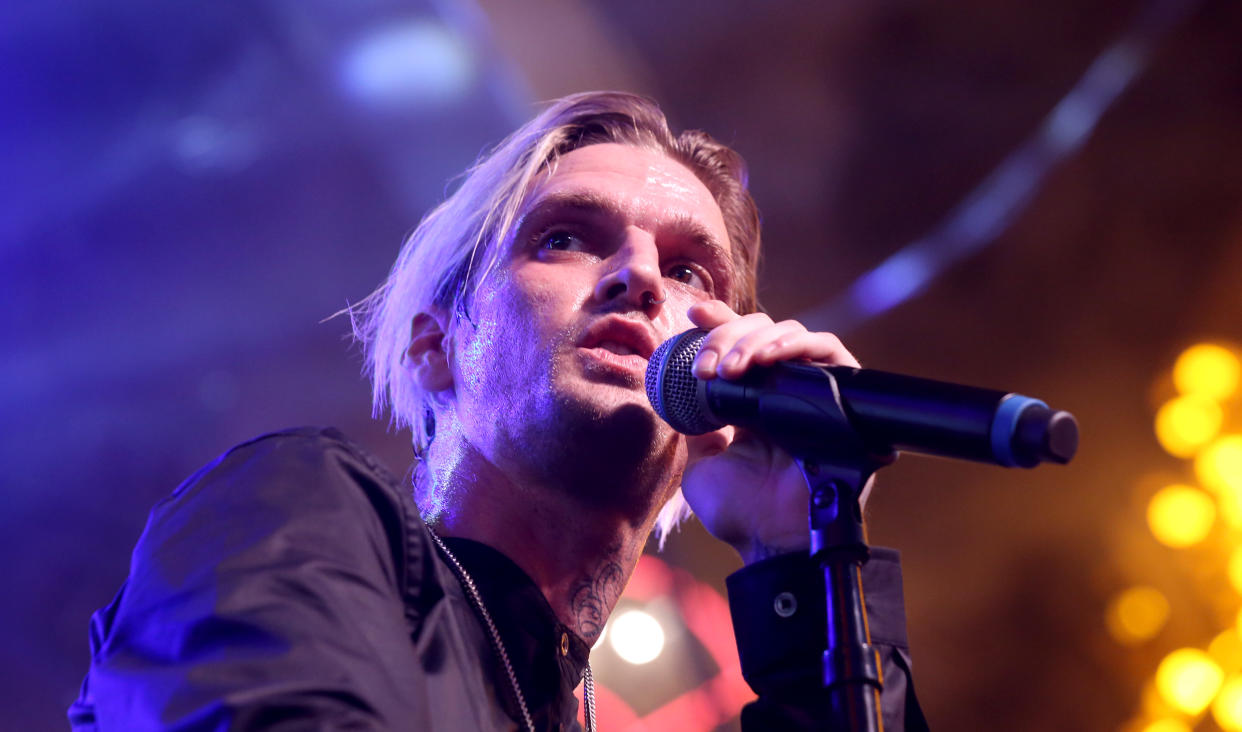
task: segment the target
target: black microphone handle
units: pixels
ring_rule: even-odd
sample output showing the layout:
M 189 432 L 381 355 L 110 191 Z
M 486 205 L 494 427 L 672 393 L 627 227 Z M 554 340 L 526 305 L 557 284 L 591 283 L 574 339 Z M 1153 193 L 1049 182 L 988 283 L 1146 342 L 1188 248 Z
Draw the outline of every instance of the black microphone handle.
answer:
M 1022 395 L 867 369 L 786 362 L 769 367 L 755 367 L 736 382 L 715 378 L 702 383 L 701 404 L 719 423 L 739 424 L 762 432 L 773 427 L 775 422 L 799 419 L 811 425 L 815 418 L 809 415 L 824 398 L 826 381 L 835 382 L 843 411 L 863 442 L 879 452 L 895 449 L 1012 466 L 1032 467 L 1043 461 L 1068 463 L 1077 448 L 1077 425 L 1070 413 L 1051 410 L 1042 402 Z

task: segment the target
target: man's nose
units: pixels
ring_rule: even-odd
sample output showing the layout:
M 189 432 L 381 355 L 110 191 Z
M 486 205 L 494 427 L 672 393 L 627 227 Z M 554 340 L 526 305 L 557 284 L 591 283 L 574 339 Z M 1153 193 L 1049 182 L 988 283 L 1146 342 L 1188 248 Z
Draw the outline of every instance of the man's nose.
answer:
M 629 227 L 626 231 L 624 240 L 615 252 L 605 261 L 609 268 L 595 287 L 595 296 L 602 304 L 620 300 L 636 309 L 651 310 L 650 316 L 654 317 L 667 296 L 660 267 L 659 251 L 651 234 L 637 227 Z

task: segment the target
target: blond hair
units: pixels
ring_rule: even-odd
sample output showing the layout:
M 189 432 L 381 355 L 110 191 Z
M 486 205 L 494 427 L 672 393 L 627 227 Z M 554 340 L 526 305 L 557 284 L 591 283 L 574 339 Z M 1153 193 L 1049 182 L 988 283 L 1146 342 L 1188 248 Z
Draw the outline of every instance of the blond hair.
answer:
M 704 183 L 721 209 L 730 239 L 735 283 L 730 305 L 739 313 L 755 312 L 760 233 L 758 211 L 748 191 L 744 159 L 700 130 L 690 130 L 674 136 L 659 105 L 647 98 L 623 92 L 587 92 L 558 99 L 482 157 L 465 174 L 459 188 L 427 215 L 405 242 L 386 281 L 367 298 L 349 310 L 356 339 L 364 346 L 366 372 L 371 378 L 374 416 L 388 408 L 394 427 L 411 427 L 416 455 L 423 455 L 435 431 L 431 401 L 401 365 L 411 341 L 411 322 L 416 315 L 437 308 L 452 314 L 466 314 L 470 297 L 504 255 L 502 247 L 537 176 L 561 156 L 584 146 L 610 142 L 637 146 L 660 152 L 685 165 Z M 659 538 L 689 512 L 679 491 L 656 520 Z M 456 329 L 457 317 L 448 318 L 446 337 Z

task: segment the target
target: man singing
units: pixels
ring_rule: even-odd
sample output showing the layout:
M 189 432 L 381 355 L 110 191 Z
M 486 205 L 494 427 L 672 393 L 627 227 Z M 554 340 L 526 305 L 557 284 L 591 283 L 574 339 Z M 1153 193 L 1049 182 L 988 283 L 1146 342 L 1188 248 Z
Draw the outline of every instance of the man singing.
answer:
M 693 369 L 698 378 L 735 378 L 753 366 L 798 359 L 857 365 L 836 337 L 755 312 L 759 222 L 740 156 L 698 131 L 674 136 L 654 102 L 623 93 L 587 93 L 560 99 L 486 155 L 408 239 L 387 281 L 354 313 L 356 332 L 366 348 L 376 407 L 414 432 L 413 493 L 336 431 L 306 428 L 268 435 L 236 447 L 193 476 L 153 510 L 122 592 L 92 622 L 92 665 L 69 719 L 80 730 L 209 729 L 548 730 L 579 728 L 574 688 L 585 682 L 584 726 L 595 727 L 589 649 L 602 630 L 653 530 L 660 536 L 693 509 L 710 533 L 736 550 L 747 565 L 727 581 L 744 673 L 759 698 L 742 712 L 744 729 L 830 729 L 829 705 L 819 677 L 824 640 L 823 576 L 808 555 L 807 486 L 791 459 L 756 435 L 731 428 L 687 439 L 655 416 L 642 389 L 647 360 L 660 342 L 695 325 L 711 331 Z M 910 682 L 896 553 L 876 549 L 863 572 L 873 641 L 881 651 L 886 729 L 922 725 Z

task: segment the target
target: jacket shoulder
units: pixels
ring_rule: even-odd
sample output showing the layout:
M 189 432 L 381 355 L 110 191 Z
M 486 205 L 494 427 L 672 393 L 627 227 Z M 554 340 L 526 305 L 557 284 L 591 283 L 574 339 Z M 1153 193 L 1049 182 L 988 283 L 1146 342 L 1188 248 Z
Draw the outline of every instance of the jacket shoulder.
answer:
M 150 552 L 170 556 L 168 549 L 180 545 L 190 556 L 180 555 L 176 563 L 205 554 L 201 568 L 213 561 L 228 563 L 232 557 L 243 558 L 259 547 L 298 547 L 380 559 L 385 572 L 408 601 L 416 599 L 419 586 L 435 575 L 428 574 L 429 540 L 409 486 L 403 484 L 379 460 L 333 427 L 299 427 L 264 434 L 234 446 L 196 472 L 153 508 L 144 534 L 137 545 L 130 577 L 145 564 Z M 412 614 L 420 603 L 414 602 L 407 608 Z

